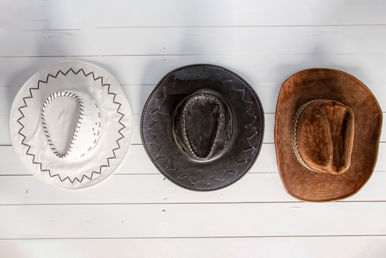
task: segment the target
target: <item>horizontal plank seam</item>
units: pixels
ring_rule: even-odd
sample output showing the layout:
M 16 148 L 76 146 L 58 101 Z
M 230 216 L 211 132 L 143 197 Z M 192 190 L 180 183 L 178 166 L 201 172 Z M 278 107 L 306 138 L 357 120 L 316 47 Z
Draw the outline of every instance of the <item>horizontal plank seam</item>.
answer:
M 382 27 L 386 26 L 386 24 L 380 23 L 372 23 L 356 24 L 351 24 L 271 24 L 239 25 L 149 25 L 145 26 L 141 25 L 121 26 L 97 26 L 91 29 L 101 30 L 116 29 L 162 29 L 185 28 L 187 29 L 192 28 L 302 28 L 313 27 L 311 28 L 320 27 Z M 44 32 L 67 31 L 81 31 L 81 28 L 43 28 L 41 29 L 21 29 L 22 32 Z M 90 31 L 90 27 L 84 30 L 86 31 Z
M 264 115 L 275 115 L 275 112 L 264 112 Z M 134 111 L 133 116 L 141 116 L 141 113 L 135 113 Z M 0 117 L 9 117 L 9 115 L 1 115 L 0 113 Z M 386 113 L 386 111 L 384 111 L 381 113 L 385 115 Z M 381 143 L 384 142 L 386 142 L 386 141 L 381 141 Z M 3 145 L 1 145 L 0 143 L 0 146 L 5 146 Z M 5 144 L 6 147 L 8 145 L 6 144 Z M 133 143 L 132 145 L 134 145 Z
M 264 112 L 264 115 L 273 115 L 276 113 L 274 112 Z M 133 112 L 133 116 L 140 116 L 141 114 L 142 113 Z M 0 113 L 0 117 L 9 117 L 9 115 L 1 114 Z M 386 113 L 385 111 L 384 113 Z
M 185 54 L 176 53 L 174 54 L 106 54 L 84 55 L 0 55 L 0 58 L 71 58 L 76 57 L 74 58 L 85 57 L 130 57 L 134 56 L 143 57 L 149 56 L 150 57 L 168 57 L 173 56 L 171 57 L 177 56 L 175 57 L 184 56 L 223 56 L 230 55 L 226 53 L 220 54 L 195 53 L 191 53 Z M 381 54 L 379 53 L 373 53 L 379 55 Z
M 0 147 L 10 147 L 13 145 L 9 144 L 0 144 Z M 133 143 L 129 145 L 133 146 L 141 146 L 144 144 L 138 143 Z M 273 142 L 263 142 L 263 144 L 268 145 L 272 145 L 275 143 Z M 380 141 L 380 143 L 386 143 L 386 141 Z
M 185 53 L 187 54 L 176 53 L 166 54 L 168 53 L 152 54 L 103 54 L 81 55 L 0 55 L 0 58 L 54 58 L 87 58 L 110 57 L 176 57 L 212 56 L 238 56 L 242 55 L 265 56 L 277 55 L 286 56 L 382 56 L 386 55 L 386 53 L 375 52 L 357 53 L 283 53 L 275 54 L 257 53 L 243 52 L 239 53 L 235 52 L 233 53 Z
M 253 235 L 247 236 L 249 235 L 243 236 L 172 236 L 154 237 L 156 236 L 142 237 L 129 236 L 125 237 L 54 237 L 50 238 L 46 237 L 14 238 L 0 238 L 0 241 L 30 240 L 122 240 L 129 239 L 131 240 L 136 239 L 141 240 L 141 239 L 145 240 L 150 239 L 148 240 L 155 239 L 242 239 L 265 238 L 317 238 L 340 237 L 386 237 L 386 234 L 326 234 L 324 235 Z
M 118 173 L 114 173 L 110 176 L 158 176 L 162 177 L 164 176 L 160 173 L 156 172 L 140 172 L 142 173 L 116 172 Z M 0 174 L 0 177 L 31 177 L 34 175 L 30 174 L 24 173 L 20 173 L 18 174 Z M 271 174 L 278 174 L 278 171 L 264 171 L 260 172 L 254 171 L 250 171 L 246 174 L 248 175 L 252 175 Z M 385 173 L 386 171 L 374 171 L 374 173 Z
M 220 202 L 137 202 L 115 203 L 28 203 L 20 204 L 14 203 L 0 204 L 0 208 L 2 206 L 6 207 L 7 206 L 116 206 L 137 205 L 141 205 L 145 206 L 152 205 L 209 205 L 233 205 L 266 204 L 311 204 L 308 202 L 306 202 L 294 200 L 295 201 L 266 201 L 236 202 L 226 202 L 228 201 Z M 331 204 L 344 203 L 386 203 L 386 200 L 340 200 L 342 201 L 331 202 Z
M 120 83 L 121 86 L 125 88 L 143 86 L 147 87 L 147 86 L 151 87 L 151 86 L 153 87 L 157 85 L 157 83 Z M 260 82 L 255 83 L 259 85 L 264 84 L 282 84 L 282 82 L 266 81 L 258 81 Z M 20 85 L 0 85 L 1 88 L 5 88 L 20 87 Z M 374 81 L 376 82 L 367 81 L 366 84 L 384 84 L 385 82 Z M 273 112 L 268 112 L 268 114 L 271 113 L 275 113 Z M 6 116 L 4 115 L 0 115 L 1 116 Z M 386 113 L 386 112 L 382 112 L 385 113 Z M 267 114 L 266 112 L 265 114 Z
M 382 27 L 386 26 L 386 24 L 381 23 L 375 24 L 367 23 L 369 24 L 287 24 L 289 25 L 284 24 L 258 25 L 259 24 L 253 25 L 168 25 L 150 26 L 152 25 L 146 26 L 100 26 L 94 27 L 98 30 L 115 29 L 159 29 L 182 28 L 294 28 L 313 27 L 311 28 L 318 27 Z M 44 29 L 41 30 L 44 31 Z

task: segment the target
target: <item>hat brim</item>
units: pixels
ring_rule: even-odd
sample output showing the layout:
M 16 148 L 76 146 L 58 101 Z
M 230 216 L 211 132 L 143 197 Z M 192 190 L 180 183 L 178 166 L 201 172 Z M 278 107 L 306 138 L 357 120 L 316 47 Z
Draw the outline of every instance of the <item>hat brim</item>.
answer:
M 330 201 L 345 198 L 357 192 L 366 182 L 373 172 L 377 158 L 382 122 L 382 111 L 375 97 L 365 85 L 353 76 L 341 71 L 329 69 L 310 69 L 296 73 L 284 82 L 278 97 L 275 122 L 275 144 L 278 167 L 282 181 L 288 193 L 299 199 L 307 201 Z M 291 146 L 290 133 L 293 117 L 298 108 L 303 104 L 314 99 L 325 99 L 336 100 L 350 107 L 354 113 L 354 140 L 350 166 L 347 171 L 339 175 L 314 172 L 302 166 L 297 160 Z
M 146 103 L 142 114 L 141 129 L 142 140 L 146 151 L 151 160 L 163 175 L 175 183 L 185 188 L 204 191 L 219 189 L 233 183 L 242 177 L 253 164 L 260 150 L 263 138 L 264 124 L 264 113 L 260 102 L 256 94 L 250 86 L 236 74 L 224 68 L 212 65 L 191 65 L 172 71 L 161 80 L 152 93 Z M 192 160 L 179 148 L 173 136 L 173 117 L 178 104 L 185 98 L 193 93 L 203 89 L 215 91 L 228 104 L 232 114 L 234 127 L 231 142 L 223 155 L 213 160 L 202 162 Z

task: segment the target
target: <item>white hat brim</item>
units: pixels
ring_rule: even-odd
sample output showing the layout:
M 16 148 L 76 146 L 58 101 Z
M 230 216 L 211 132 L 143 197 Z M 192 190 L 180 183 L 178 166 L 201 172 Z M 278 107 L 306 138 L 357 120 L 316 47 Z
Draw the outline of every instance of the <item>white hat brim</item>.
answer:
M 132 130 L 132 114 L 130 106 L 117 80 L 109 73 L 101 67 L 85 62 L 76 61 L 58 64 L 42 70 L 34 74 L 26 81 L 17 94 L 12 105 L 9 124 L 11 140 L 16 153 L 27 169 L 40 179 L 48 183 L 61 187 L 72 189 L 84 188 L 95 184 L 101 181 L 111 174 L 123 161 L 129 148 Z M 96 146 L 84 158 L 76 160 L 60 159 L 52 151 L 45 136 L 40 116 L 43 103 L 48 96 L 60 90 L 76 91 L 88 94 L 95 100 L 100 109 L 102 122 L 102 133 Z

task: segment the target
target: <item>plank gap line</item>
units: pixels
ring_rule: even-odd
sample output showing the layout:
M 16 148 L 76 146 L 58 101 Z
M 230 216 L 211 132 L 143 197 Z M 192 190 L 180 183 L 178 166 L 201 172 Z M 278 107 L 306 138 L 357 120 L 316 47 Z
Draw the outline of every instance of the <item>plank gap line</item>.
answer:
M 313 235 L 256 235 L 234 236 L 163 236 L 158 237 L 154 236 L 144 237 L 126 236 L 128 237 L 61 237 L 38 237 L 32 238 L 34 237 L 26 238 L 0 238 L 0 241 L 29 240 L 107 240 L 144 239 L 144 240 L 149 239 L 210 239 L 236 239 L 259 238 L 320 238 L 337 237 L 335 238 L 342 237 L 386 237 L 386 234 L 333 234 Z

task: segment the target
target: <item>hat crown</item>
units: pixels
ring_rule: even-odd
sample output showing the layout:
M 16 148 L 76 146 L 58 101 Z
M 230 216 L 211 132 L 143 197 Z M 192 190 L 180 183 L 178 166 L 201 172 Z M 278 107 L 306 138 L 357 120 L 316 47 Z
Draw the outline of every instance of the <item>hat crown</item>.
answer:
M 299 162 L 304 166 L 314 171 L 333 174 L 340 174 L 346 171 L 350 166 L 354 135 L 354 113 L 349 107 L 335 100 L 313 100 L 305 104 L 299 108 L 295 115 L 294 122 L 293 137 L 292 141 L 295 154 Z
M 199 91 L 189 96 L 180 103 L 175 113 L 174 126 L 174 136 L 177 143 L 183 151 L 187 155 L 194 160 L 201 161 L 211 160 L 216 157 L 220 156 L 224 151 L 230 140 L 232 129 L 232 120 L 230 110 L 225 102 L 214 94 L 204 91 Z
M 87 94 L 81 92 L 71 91 L 57 91 L 49 96 L 44 103 L 41 112 L 41 120 L 45 135 L 52 152 L 59 158 L 64 159 L 62 158 L 78 159 L 83 157 L 95 147 L 102 133 L 101 126 L 101 117 L 99 109 L 94 100 Z

